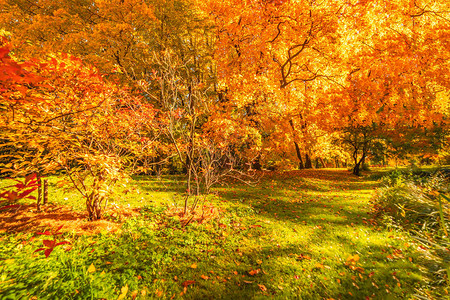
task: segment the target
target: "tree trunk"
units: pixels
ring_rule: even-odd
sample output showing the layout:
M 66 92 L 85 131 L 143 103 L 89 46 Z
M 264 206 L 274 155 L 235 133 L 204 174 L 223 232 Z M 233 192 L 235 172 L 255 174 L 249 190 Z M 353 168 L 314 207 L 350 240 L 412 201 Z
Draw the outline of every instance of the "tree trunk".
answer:
M 305 168 L 303 162 L 300 149 L 298 144 L 296 140 L 296 136 L 295 129 L 292 119 L 288 121 L 292 129 L 294 138 L 294 143 L 296 151 L 297 157 L 299 160 L 299 169 L 303 169 Z
M 302 158 L 300 149 L 297 142 L 294 141 L 294 143 L 296 151 L 297 156 L 299 160 L 299 169 L 304 169 L 304 166 Z
M 88 217 L 89 221 L 93 221 L 98 220 L 102 218 L 102 209 L 101 205 L 104 199 L 99 195 L 97 191 L 93 190 L 86 198 L 86 206 L 88 214 Z
M 360 176 L 360 164 L 358 163 L 357 162 L 353 168 L 353 174 L 357 176 Z
M 305 155 L 305 168 L 308 169 L 312 169 L 312 162 L 310 157 L 307 152 Z
M 261 156 L 261 152 L 260 152 L 252 163 L 251 168 L 252 166 L 252 169 L 260 171 L 262 167 L 261 163 L 260 162 Z
M 335 160 L 335 166 L 336 168 L 340 168 L 340 163 L 338 158 L 336 156 L 334 160 Z
M 321 156 L 320 158 L 319 156 L 319 159 L 321 163 L 323 168 L 326 168 L 326 164 Z
M 365 159 L 366 154 L 363 150 L 363 154 L 360 160 L 358 162 L 357 155 L 355 155 L 355 153 L 357 154 L 356 150 L 353 156 L 355 163 L 354 167 L 353 168 L 353 174 L 357 176 L 358 176 L 362 175 L 360 173 L 361 166 Z

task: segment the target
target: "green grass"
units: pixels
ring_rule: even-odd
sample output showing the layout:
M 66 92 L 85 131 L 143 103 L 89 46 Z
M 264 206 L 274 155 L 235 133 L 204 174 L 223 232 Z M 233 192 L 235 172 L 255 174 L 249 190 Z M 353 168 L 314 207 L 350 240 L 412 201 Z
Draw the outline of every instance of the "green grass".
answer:
M 60 246 L 46 259 L 44 254 L 32 252 L 42 246 L 42 237 L 29 233 L 7 234 L 0 235 L 0 299 L 28 299 L 33 296 L 43 299 L 116 299 L 127 290 L 126 297 L 130 299 L 136 290 L 138 299 L 264 299 L 268 298 L 283 299 L 403 299 L 426 293 L 428 281 L 419 267 L 424 253 L 406 234 L 375 225 L 369 214 L 371 196 L 378 183 L 368 177 L 355 178 L 343 170 L 312 170 L 266 175 L 254 186 L 232 183 L 217 187 L 214 191 L 217 195 L 208 197 L 206 201 L 220 211 L 217 217 L 201 224 L 194 222 L 183 228 L 177 217 L 169 217 L 163 212 L 166 208 L 175 205 L 181 206 L 184 186 L 181 177 L 167 177 L 160 181 L 147 177 L 138 177 L 125 185 L 112 201 L 132 207 L 141 207 L 142 216 L 126 220 L 119 235 L 101 234 L 93 236 L 79 236 L 66 234 L 58 239 L 71 241 L 71 251 L 65 251 L 65 246 Z M 56 185 L 57 178 L 51 177 L 50 202 L 69 205 L 77 209 L 83 209 L 79 196 L 75 192 L 63 193 Z M 87 272 L 90 265 L 95 267 L 95 272 Z

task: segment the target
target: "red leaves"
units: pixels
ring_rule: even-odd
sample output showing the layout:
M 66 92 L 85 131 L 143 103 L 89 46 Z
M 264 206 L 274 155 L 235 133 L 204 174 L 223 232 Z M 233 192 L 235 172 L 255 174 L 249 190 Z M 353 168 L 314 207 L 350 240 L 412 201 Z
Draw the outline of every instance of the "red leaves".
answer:
M 257 227 L 261 228 L 262 226 L 258 224 L 254 225 L 250 225 L 249 227 L 253 228 L 257 228 Z
M 8 206 L 1 207 L 0 210 L 3 210 L 11 208 L 16 208 L 20 206 L 21 205 L 6 205 Z
M 57 246 L 65 244 L 70 244 L 70 242 L 65 241 L 57 243 L 56 242 L 55 240 L 52 241 L 48 240 L 44 240 L 43 243 L 47 248 L 40 248 L 34 251 L 35 252 L 41 251 L 45 250 L 44 253 L 46 257 L 48 257 L 54 249 Z
M 55 238 L 54 240 L 44 240 L 42 241 L 45 248 L 40 248 L 34 251 L 35 252 L 43 251 L 47 259 L 50 254 L 51 254 L 55 247 L 62 245 L 69 244 L 71 243 L 67 241 L 58 242 Z M 52 232 L 47 231 L 43 232 L 39 232 L 35 234 L 48 236 L 52 235 L 55 236 L 61 234 L 60 229 L 64 226 L 61 226 Z
M 44 249 L 44 253 L 45 255 L 47 259 L 56 246 L 67 244 L 70 244 L 70 242 L 66 241 L 56 243 L 56 240 L 43 240 L 43 244 L 48 248 L 40 248 L 34 251 L 35 252 L 43 251 Z
M 17 182 L 15 185 L 5 187 L 5 189 L 13 188 L 14 189 L 3 191 L 5 192 L 0 193 L 0 198 L 10 201 L 14 201 L 26 198 L 31 199 L 35 199 L 35 197 L 30 195 L 33 191 L 37 189 L 39 185 L 36 174 L 31 174 L 25 177 L 23 182 L 17 179 L 12 179 Z M 2 207 L 1 209 L 9 208 L 13 206 Z
M 192 280 L 187 280 L 183 282 L 182 285 L 182 286 L 186 288 L 188 286 L 196 283 L 196 281 Z
M 62 225 L 56 229 L 53 233 L 48 231 L 49 230 L 47 230 L 43 232 L 38 232 L 35 234 L 42 235 L 49 235 L 47 236 L 54 235 L 58 235 L 63 233 L 59 232 L 62 229 L 63 225 Z

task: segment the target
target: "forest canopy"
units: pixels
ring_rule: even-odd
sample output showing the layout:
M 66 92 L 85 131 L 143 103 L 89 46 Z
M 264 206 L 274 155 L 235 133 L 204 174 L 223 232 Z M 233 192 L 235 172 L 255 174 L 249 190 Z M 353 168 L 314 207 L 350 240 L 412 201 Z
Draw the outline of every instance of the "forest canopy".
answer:
M 208 189 L 220 176 L 237 170 L 310 168 L 350 166 L 357 176 L 365 163 L 385 165 L 393 161 L 448 161 L 449 73 L 450 26 L 448 6 L 442 1 L 243 1 L 125 0 L 121 1 L 5 0 L 1 2 L 0 26 L 2 39 L 1 75 L 2 113 L 0 120 L 4 172 L 39 172 L 43 174 L 64 169 L 75 174 L 88 170 L 101 181 L 115 179 L 119 173 L 185 173 L 193 184 L 188 190 Z M 25 162 L 11 154 L 18 149 L 24 153 Z

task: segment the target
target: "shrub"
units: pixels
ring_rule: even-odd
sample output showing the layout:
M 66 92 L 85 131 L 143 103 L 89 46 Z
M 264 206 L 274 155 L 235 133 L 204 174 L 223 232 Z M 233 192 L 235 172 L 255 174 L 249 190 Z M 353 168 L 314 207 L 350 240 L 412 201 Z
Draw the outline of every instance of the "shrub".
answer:
M 449 197 L 445 195 L 448 191 L 449 185 L 448 179 L 438 173 L 412 172 L 405 173 L 397 170 L 382 178 L 383 187 L 379 188 L 372 199 L 373 209 L 375 216 L 382 218 L 385 225 L 406 230 L 424 247 L 429 250 L 430 255 L 425 264 L 436 286 L 444 286 L 448 284 L 450 272 L 450 254 L 449 250 L 450 245 L 448 236 L 450 213 Z M 436 295 L 440 295 L 440 289 L 435 290 Z

